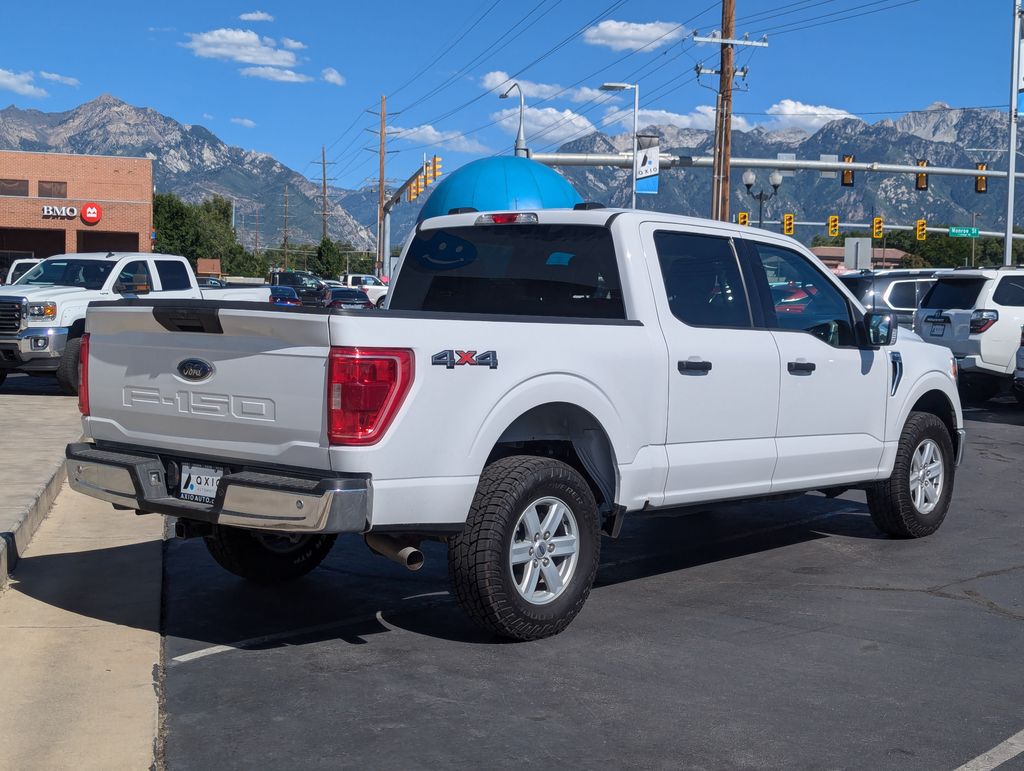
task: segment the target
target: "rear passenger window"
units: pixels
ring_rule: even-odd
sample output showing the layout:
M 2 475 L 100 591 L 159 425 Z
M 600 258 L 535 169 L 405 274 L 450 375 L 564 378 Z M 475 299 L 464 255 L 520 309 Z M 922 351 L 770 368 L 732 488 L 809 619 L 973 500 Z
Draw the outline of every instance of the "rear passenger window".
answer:
M 163 260 L 157 260 L 156 265 L 157 271 L 161 281 L 162 287 L 162 291 L 175 291 L 188 290 L 191 286 L 189 278 L 188 271 L 183 263 L 177 261 Z
M 669 231 L 655 231 L 654 240 L 670 309 L 675 318 L 691 326 L 731 327 L 751 327 L 751 318 L 736 256 L 728 239 Z
M 1009 276 L 1001 278 L 993 296 L 993 301 L 999 305 L 1015 307 L 1024 307 L 1024 276 Z
M 888 302 L 890 306 L 896 309 L 903 309 L 908 310 L 917 308 L 916 281 L 901 281 L 893 284 L 888 297 Z

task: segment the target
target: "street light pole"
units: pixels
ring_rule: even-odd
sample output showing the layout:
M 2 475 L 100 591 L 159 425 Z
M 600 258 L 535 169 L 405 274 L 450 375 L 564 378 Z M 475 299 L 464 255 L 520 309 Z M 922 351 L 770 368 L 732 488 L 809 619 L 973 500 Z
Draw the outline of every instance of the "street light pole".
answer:
M 525 101 L 523 92 L 518 82 L 513 82 L 511 86 L 503 93 L 498 97 L 502 99 L 508 98 L 510 93 L 514 89 L 518 90 L 520 99 L 519 124 L 518 131 L 514 147 L 514 155 L 517 157 L 528 157 L 528 153 L 525 136 Z
M 1021 44 L 1021 15 L 1022 9 L 1021 0 L 1014 0 L 1013 19 L 1013 39 L 1009 126 L 1007 211 L 1006 218 L 1006 235 L 1004 245 L 1004 265 L 1012 265 L 1015 181 L 1018 113 L 1018 100 L 1021 78 L 1020 50 Z
M 637 160 L 638 158 L 638 122 L 639 100 L 639 84 L 615 83 L 604 83 L 601 87 L 602 90 L 611 91 L 620 91 L 630 89 L 634 91 L 633 123 L 632 142 L 633 167 L 631 178 L 632 182 L 631 195 L 631 208 L 636 209 Z
M 776 170 L 769 175 L 769 183 L 772 188 L 772 193 L 766 193 L 763 188 L 756 194 L 752 192 L 752 188 L 756 180 L 756 175 L 752 170 L 748 169 L 743 175 L 742 179 L 749 195 L 759 202 L 759 207 L 758 228 L 763 230 L 763 211 L 765 202 L 770 200 L 775 197 L 782 182 L 782 175 Z

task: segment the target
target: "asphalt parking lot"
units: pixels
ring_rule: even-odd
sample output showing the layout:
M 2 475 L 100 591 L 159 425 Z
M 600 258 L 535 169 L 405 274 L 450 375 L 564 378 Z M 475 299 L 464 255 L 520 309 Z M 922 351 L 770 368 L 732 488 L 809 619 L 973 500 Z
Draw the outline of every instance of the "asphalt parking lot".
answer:
M 161 762 L 168 768 L 510 767 L 537 764 L 575 768 L 957 768 L 1024 729 L 1024 528 L 1021 519 L 1024 408 L 1004 399 L 966 412 L 970 443 L 949 517 L 937 535 L 917 541 L 891 541 L 873 529 L 860 493 L 832 500 L 812 495 L 789 501 L 634 516 L 618 541 L 605 540 L 599 580 L 581 616 L 558 638 L 522 644 L 501 642 L 475 630 L 449 597 L 443 547 L 429 543 L 424 570 L 413 574 L 370 554 L 358 538 L 340 541 L 322 568 L 294 584 L 269 589 L 251 586 L 216 567 L 200 541 L 167 540 L 164 550 Z M 67 556 L 105 564 L 147 547 L 145 543 Z M 1020 755 L 1002 768 L 1023 768 Z M 91 602 L 83 614 L 105 612 Z

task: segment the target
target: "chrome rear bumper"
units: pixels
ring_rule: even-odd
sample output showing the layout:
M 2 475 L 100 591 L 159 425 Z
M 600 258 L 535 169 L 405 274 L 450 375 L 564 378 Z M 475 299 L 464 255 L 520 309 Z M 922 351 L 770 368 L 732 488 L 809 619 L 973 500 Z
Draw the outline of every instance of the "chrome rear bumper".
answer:
M 74 443 L 66 447 L 66 465 L 69 484 L 75 490 L 89 496 L 144 513 L 156 513 L 238 527 L 279 532 L 310 533 L 360 533 L 368 530 L 372 505 L 372 483 L 369 477 L 329 477 L 318 479 L 294 476 L 275 471 L 247 470 L 224 474 L 213 505 L 181 500 L 168 492 L 166 463 L 157 455 L 99 449 L 89 443 Z

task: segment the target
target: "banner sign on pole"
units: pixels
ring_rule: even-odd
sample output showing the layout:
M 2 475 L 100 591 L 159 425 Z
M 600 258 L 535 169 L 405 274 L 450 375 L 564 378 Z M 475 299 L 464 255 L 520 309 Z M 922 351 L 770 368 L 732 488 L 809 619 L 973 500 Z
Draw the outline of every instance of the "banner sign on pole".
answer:
M 638 135 L 638 152 L 636 156 L 636 194 L 658 194 L 659 163 L 660 156 L 659 139 L 658 135 Z

